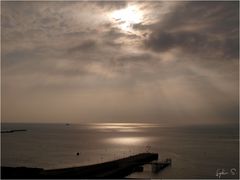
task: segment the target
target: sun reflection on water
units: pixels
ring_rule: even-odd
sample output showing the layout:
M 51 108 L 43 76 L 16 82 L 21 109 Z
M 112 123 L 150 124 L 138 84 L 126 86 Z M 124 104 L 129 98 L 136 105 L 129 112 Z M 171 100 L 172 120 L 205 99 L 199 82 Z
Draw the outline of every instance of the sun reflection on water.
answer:
M 145 144 L 148 140 L 148 138 L 146 137 L 112 137 L 114 138 L 109 138 L 105 140 L 108 143 L 112 144 L 127 145 L 144 145 L 144 142 Z
M 105 132 L 114 132 L 112 131 L 119 132 L 140 132 L 146 130 L 146 128 L 152 128 L 160 126 L 158 124 L 144 123 L 92 123 L 88 125 L 90 125 L 90 129 L 94 129 L 98 131 Z
M 153 128 L 160 127 L 160 125 L 159 124 L 145 123 L 89 123 L 88 126 L 89 124 L 88 128 L 95 130 L 97 130 L 99 132 L 141 132 L 145 131 L 149 128 Z

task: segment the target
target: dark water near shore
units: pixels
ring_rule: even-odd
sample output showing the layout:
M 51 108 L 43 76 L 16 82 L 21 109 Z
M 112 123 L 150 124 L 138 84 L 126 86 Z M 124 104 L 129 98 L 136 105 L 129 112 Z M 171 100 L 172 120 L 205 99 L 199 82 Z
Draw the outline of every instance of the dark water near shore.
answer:
M 1 134 L 1 164 L 4 166 L 17 166 L 38 167 L 47 169 L 79 166 L 103 162 L 128 156 L 130 155 L 147 151 L 146 146 L 151 146 L 150 151 L 159 153 L 161 159 L 171 157 L 173 162 L 172 166 L 157 174 L 152 174 L 150 165 L 146 165 L 144 173 L 134 173 L 128 177 L 149 178 L 216 178 L 216 169 L 224 169 L 229 173 L 221 178 L 238 178 L 239 172 L 239 166 L 238 162 L 239 158 L 239 145 L 238 126 L 221 125 L 215 126 L 201 126 L 163 127 L 157 124 L 133 123 L 112 123 L 90 124 L 71 124 L 69 127 L 64 124 L 1 124 L 1 130 L 22 129 L 26 129 L 29 131 L 23 132 L 7 133 Z M 229 171 L 233 168 L 237 169 L 236 174 Z M 80 156 L 75 156 L 78 151 Z

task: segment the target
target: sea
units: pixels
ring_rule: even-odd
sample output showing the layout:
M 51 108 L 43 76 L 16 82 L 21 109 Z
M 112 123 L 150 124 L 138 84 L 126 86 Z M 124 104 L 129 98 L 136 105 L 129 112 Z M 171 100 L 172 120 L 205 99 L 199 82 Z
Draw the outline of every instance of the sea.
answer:
M 239 179 L 239 125 L 201 125 L 169 126 L 151 123 L 96 123 L 74 124 L 49 124 L 11 123 L 1 123 L 1 130 L 25 129 L 28 131 L 22 131 L 11 133 L 1 133 L 1 166 L 17 167 L 21 166 L 28 167 L 35 167 L 49 169 L 72 167 L 100 163 L 125 157 L 139 153 L 148 152 L 158 153 L 160 161 L 168 158 L 172 158 L 172 165 L 157 173 L 151 172 L 151 164 L 144 165 L 144 171 L 129 175 L 128 178 L 175 179 L 194 179 L 231 178 Z

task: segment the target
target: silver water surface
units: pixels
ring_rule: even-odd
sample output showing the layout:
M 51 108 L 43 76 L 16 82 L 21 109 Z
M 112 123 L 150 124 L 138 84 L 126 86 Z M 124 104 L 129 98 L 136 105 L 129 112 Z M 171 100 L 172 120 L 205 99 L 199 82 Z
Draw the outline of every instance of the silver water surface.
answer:
M 216 178 L 216 170 L 219 168 L 229 169 L 234 168 L 239 169 L 238 158 L 238 147 L 239 142 L 238 137 L 238 126 L 198 126 L 170 127 L 147 123 L 115 123 L 71 124 L 69 127 L 64 124 L 15 124 L 11 123 L 2 125 L 2 130 L 19 129 L 27 129 L 26 132 L 5 133 L 1 135 L 1 164 L 4 166 L 16 166 L 39 167 L 47 169 L 77 166 L 103 162 L 124 157 L 138 153 L 149 151 L 159 153 L 160 159 L 171 158 L 173 162 L 172 166 L 157 174 L 152 174 L 150 165 L 145 165 L 143 173 L 134 173 L 128 177 L 147 178 Z M 233 175 L 229 173 L 225 178 L 236 178 L 239 174 Z M 75 155 L 79 151 L 79 156 Z

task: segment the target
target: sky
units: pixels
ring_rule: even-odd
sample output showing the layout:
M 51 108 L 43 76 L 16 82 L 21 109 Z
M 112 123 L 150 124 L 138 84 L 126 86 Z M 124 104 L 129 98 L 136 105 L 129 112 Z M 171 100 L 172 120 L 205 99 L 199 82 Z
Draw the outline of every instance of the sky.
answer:
M 97 122 L 147 122 L 182 124 L 233 123 L 238 123 L 239 101 L 238 95 L 239 69 L 239 5 L 237 1 L 227 2 L 220 1 L 204 2 L 175 1 L 139 2 L 114 1 L 104 2 L 43 2 L 1 2 L 1 79 L 2 91 L 1 118 L 2 122 L 44 122 L 55 123 L 70 122 L 74 123 Z

